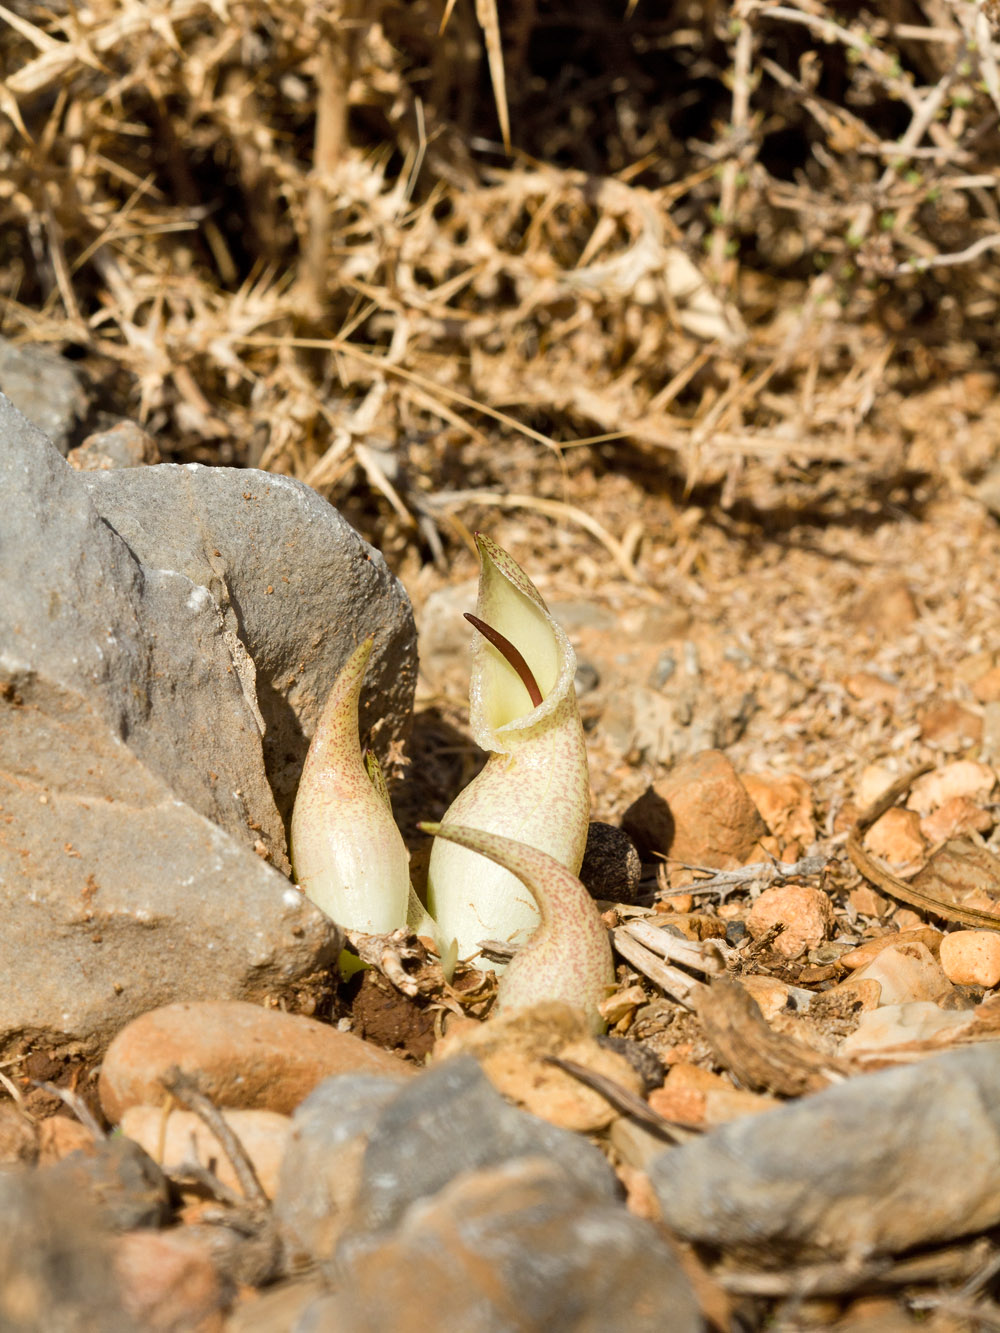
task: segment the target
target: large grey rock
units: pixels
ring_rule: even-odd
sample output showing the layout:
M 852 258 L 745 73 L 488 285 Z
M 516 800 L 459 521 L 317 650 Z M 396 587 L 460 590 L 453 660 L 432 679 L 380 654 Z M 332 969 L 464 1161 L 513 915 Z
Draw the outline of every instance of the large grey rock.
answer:
M 78 371 L 70 361 L 49 349 L 31 345 L 18 345 L 0 337 L 0 391 L 7 396 L 24 416 L 46 434 L 63 456 L 75 441 L 81 424 L 89 411 L 89 400 Z
M 313 1303 L 298 1319 L 296 1333 L 361 1333 L 390 1328 L 399 1333 L 419 1333 L 431 1326 L 439 1333 L 605 1333 L 615 1329 L 635 1333 L 697 1333 L 703 1328 L 694 1294 L 666 1242 L 652 1224 L 636 1217 L 543 1157 L 519 1158 L 458 1176 L 430 1200 L 411 1206 L 391 1234 L 341 1252 L 332 1276 L 334 1293 Z
M 665 1222 L 684 1238 L 720 1247 L 738 1247 L 778 1261 L 888 1253 L 942 1242 L 1000 1224 L 1000 1047 L 984 1042 L 904 1067 L 852 1079 L 764 1116 L 748 1116 L 657 1157 L 649 1169 Z
M 288 820 L 308 742 L 335 677 L 355 645 L 369 634 L 376 635 L 362 696 L 362 730 L 382 757 L 408 725 L 416 682 L 415 630 L 410 602 L 378 552 L 366 544 L 333 508 L 310 488 L 291 479 L 253 470 L 210 468 L 191 463 L 81 474 L 97 512 L 124 540 L 143 566 L 170 571 L 193 584 L 221 619 L 225 632 L 240 639 L 254 665 L 256 697 L 263 723 L 265 769 L 283 818 Z
M 392 1100 L 372 1128 L 364 1158 L 361 1190 L 352 1225 L 361 1231 L 383 1231 L 393 1226 L 412 1202 L 437 1192 L 459 1173 L 526 1156 L 543 1156 L 569 1178 L 583 1181 L 590 1191 L 605 1198 L 616 1198 L 619 1189 L 616 1178 L 602 1153 L 581 1137 L 511 1106 L 496 1092 L 473 1056 L 463 1056 L 445 1061 L 411 1082 Z
M 373 1123 L 399 1091 L 399 1080 L 367 1074 L 346 1074 L 326 1079 L 294 1110 L 292 1131 L 284 1153 L 274 1211 L 292 1250 L 306 1260 L 331 1256 L 348 1220 L 360 1187 L 361 1161 Z
M 617 1198 L 617 1179 L 602 1154 L 585 1140 L 511 1106 L 495 1091 L 474 1059 L 460 1056 L 437 1065 L 406 1084 L 348 1074 L 324 1081 L 296 1110 L 275 1204 L 276 1213 L 295 1243 L 313 1258 L 328 1259 L 343 1236 L 367 1238 L 389 1232 L 413 1204 L 436 1194 L 461 1173 L 523 1157 L 544 1157 L 559 1174 L 605 1202 Z
M 135 469 L 165 476 L 161 490 L 120 493 L 67 466 L 50 443 L 0 395 L 0 760 L 6 780 L 0 792 L 0 896 L 8 965 L 0 970 L 0 1053 L 34 1044 L 96 1052 L 130 1019 L 169 1000 L 278 997 L 337 956 L 340 932 L 261 857 L 287 866 L 283 823 L 265 773 L 262 713 L 248 641 L 271 672 L 263 693 L 279 742 L 287 797 L 293 760 L 305 749 L 292 705 L 283 711 L 279 688 L 296 689 L 289 676 L 274 677 L 276 662 L 303 673 L 305 698 L 321 703 L 339 662 L 362 633 L 377 632 L 382 680 L 395 669 L 392 694 L 371 690 L 369 700 L 389 713 L 388 736 L 401 729 L 412 690 L 415 656 L 408 604 L 381 561 L 320 498 L 302 487 L 246 473 L 248 521 L 241 525 L 227 503 L 240 472 L 175 468 Z M 315 571 L 302 568 L 324 551 L 321 577 L 333 578 L 328 547 L 341 550 L 341 619 L 320 625 Z M 171 567 L 168 550 L 145 549 L 145 534 L 173 526 L 173 544 L 200 552 L 208 566 Z M 296 628 L 298 589 L 312 615 Z M 109 518 L 115 496 L 125 540 Z M 214 590 L 193 576 L 208 568 Z M 91 493 L 107 499 L 108 515 L 97 508 Z M 187 498 L 170 506 L 171 489 Z

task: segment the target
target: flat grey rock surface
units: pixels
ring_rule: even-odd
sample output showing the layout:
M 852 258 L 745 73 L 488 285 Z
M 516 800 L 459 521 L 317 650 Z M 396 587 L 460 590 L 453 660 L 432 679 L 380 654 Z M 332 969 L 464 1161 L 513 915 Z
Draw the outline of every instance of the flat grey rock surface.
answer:
M 662 1155 L 651 1164 L 650 1174 L 666 1223 L 686 1239 L 796 1260 L 897 1252 L 973 1233 L 1000 1223 L 1000 1045 L 981 1043 L 898 1068 L 858 1077 L 763 1115 L 743 1118 Z

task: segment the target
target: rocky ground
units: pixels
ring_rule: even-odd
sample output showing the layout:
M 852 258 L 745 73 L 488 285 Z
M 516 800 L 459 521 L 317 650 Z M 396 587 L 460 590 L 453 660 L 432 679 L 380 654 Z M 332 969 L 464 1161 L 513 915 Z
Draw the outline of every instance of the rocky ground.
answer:
M 11 1329 L 721 1329 L 967 1330 L 1000 1324 L 991 1292 L 997 1265 L 1000 924 L 996 781 L 1000 755 L 1000 552 L 991 483 L 905 484 L 823 523 L 732 514 L 666 492 L 649 466 L 604 470 L 576 455 L 565 460 L 563 509 L 462 507 L 437 565 L 365 508 L 347 511 L 385 560 L 308 488 L 265 473 L 156 464 L 156 443 L 129 424 L 87 435 L 78 382 L 29 367 L 46 415 L 20 399 L 57 447 L 3 403 L 0 442 L 5 507 L 0 539 L 0 874 L 10 963 L 0 980 L 2 1074 L 0 1324 Z M 565 1009 L 488 1018 L 494 985 L 470 966 L 449 987 L 427 949 L 339 986 L 333 966 L 343 935 L 289 883 L 285 828 L 307 740 L 346 647 L 375 632 L 363 727 L 385 763 L 418 883 L 426 851 L 415 821 L 438 817 L 483 760 L 467 732 L 468 625 L 478 567 L 461 534 L 484 526 L 527 568 L 574 643 L 598 822 L 584 874 L 613 934 L 619 977 L 601 1040 Z M 923 405 L 928 438 L 988 457 L 989 412 L 971 424 L 959 390 Z M 548 494 L 560 463 L 525 447 L 509 463 Z

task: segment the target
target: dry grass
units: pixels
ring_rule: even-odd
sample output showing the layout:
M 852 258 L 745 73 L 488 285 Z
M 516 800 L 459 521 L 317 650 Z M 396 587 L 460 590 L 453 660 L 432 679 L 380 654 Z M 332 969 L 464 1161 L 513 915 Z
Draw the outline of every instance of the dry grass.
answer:
M 504 498 L 517 436 L 542 452 L 587 448 L 613 468 L 645 454 L 676 487 L 703 487 L 712 505 L 834 512 L 926 476 L 967 480 L 986 460 L 949 457 L 946 468 L 899 431 L 899 407 L 915 392 L 966 375 L 972 414 L 990 397 L 1000 302 L 1000 82 L 996 12 L 967 0 L 855 5 L 809 0 L 578 6 L 515 0 L 499 9 L 485 0 L 312 3 L 307 0 L 96 0 L 80 8 L 21 1 L 1 12 L 5 77 L 0 94 L 0 307 L 7 336 L 75 349 L 110 403 L 143 419 L 170 456 L 254 464 L 304 478 L 338 500 L 361 484 L 399 534 L 440 547 L 439 527 L 483 490 Z M 596 533 L 625 573 L 631 564 L 620 534 Z M 496 140 L 509 114 L 512 156 Z

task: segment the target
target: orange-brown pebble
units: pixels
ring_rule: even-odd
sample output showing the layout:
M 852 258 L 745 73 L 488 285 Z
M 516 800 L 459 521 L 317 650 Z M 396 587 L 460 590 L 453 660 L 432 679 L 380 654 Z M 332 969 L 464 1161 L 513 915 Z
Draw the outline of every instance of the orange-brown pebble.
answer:
M 823 892 L 811 886 L 793 885 L 780 885 L 764 890 L 753 905 L 746 921 L 748 932 L 757 939 L 780 921 L 786 927 L 776 938 L 772 946 L 774 951 L 789 959 L 796 958 L 825 939 L 833 924 L 833 910 L 829 899 Z
M 226 1294 L 208 1246 L 182 1231 L 160 1233 L 147 1230 L 138 1230 L 118 1237 L 114 1243 L 114 1266 L 125 1309 L 141 1327 L 149 1329 L 184 1329 L 196 1333 L 215 1333 L 223 1328 Z
M 692 895 L 688 893 L 678 893 L 664 899 L 663 904 L 664 908 L 668 911 L 684 914 L 690 913 L 694 905 L 694 899 Z
M 918 714 L 921 731 L 921 739 L 933 747 L 950 752 L 960 751 L 978 743 L 982 738 L 983 718 L 955 700 L 943 700 L 932 703 Z
M 767 834 L 767 828 L 728 758 L 719 751 L 710 749 L 680 761 L 668 775 L 660 779 L 626 810 L 621 824 L 641 848 L 670 855 L 685 864 L 731 869 L 760 858 L 759 840 Z
M 996 702 L 1000 700 L 1000 666 L 994 666 L 976 680 L 973 686 L 973 692 L 977 700 L 982 703 Z
M 992 988 L 1000 984 L 1000 932 L 989 930 L 959 930 L 945 935 L 941 943 L 940 959 L 943 970 L 953 983 L 961 985 L 972 985 Z
M 744 773 L 741 779 L 760 815 L 772 833 L 786 841 L 812 842 L 816 835 L 812 820 L 812 794 L 807 781 L 796 773 Z
M 991 767 L 981 762 L 970 760 L 959 760 L 945 765 L 922 776 L 914 782 L 907 803 L 908 807 L 924 815 L 943 806 L 946 802 L 955 797 L 966 797 L 978 803 L 986 799 L 996 783 L 996 775 Z
M 146 1013 L 126 1026 L 111 1043 L 102 1066 L 99 1089 L 102 1107 L 110 1122 L 117 1124 L 128 1106 L 163 1103 L 162 1077 L 174 1066 L 199 1078 L 201 1088 L 219 1107 L 257 1107 L 289 1114 L 324 1077 L 345 1073 L 370 1073 L 405 1077 L 414 1071 L 387 1051 L 317 1021 L 239 1001 L 178 1002 Z
M 193 1160 L 212 1168 L 221 1182 L 239 1193 L 240 1182 L 220 1142 L 194 1112 L 174 1109 L 165 1119 L 161 1106 L 132 1106 L 123 1113 L 120 1127 L 123 1133 L 141 1146 L 172 1175 L 184 1164 Z M 276 1191 L 279 1172 L 292 1122 L 290 1117 L 275 1112 L 256 1109 L 230 1109 L 223 1113 L 223 1118 L 243 1146 L 254 1167 L 265 1194 L 272 1199 Z
M 775 1108 L 779 1103 L 771 1098 L 733 1087 L 727 1079 L 690 1064 L 679 1063 L 671 1069 L 664 1085 L 649 1095 L 649 1106 L 666 1119 L 689 1125 L 718 1125 L 745 1115 Z
M 883 814 L 867 832 L 864 839 L 866 847 L 875 855 L 894 865 L 902 866 L 921 859 L 925 850 L 925 843 L 920 830 L 920 820 L 915 811 L 894 807 Z
M 994 820 L 990 812 L 982 808 L 967 796 L 956 796 L 947 800 L 938 809 L 927 815 L 921 820 L 920 827 L 923 834 L 931 843 L 941 843 L 972 832 L 987 833 L 993 826 Z
M 839 961 L 842 966 L 850 970 L 856 970 L 866 965 L 885 948 L 901 944 L 923 943 L 933 955 L 938 955 L 943 937 L 942 932 L 930 926 L 920 926 L 916 928 L 897 932 L 890 931 L 883 935 L 866 941 L 857 947 L 841 955 Z

